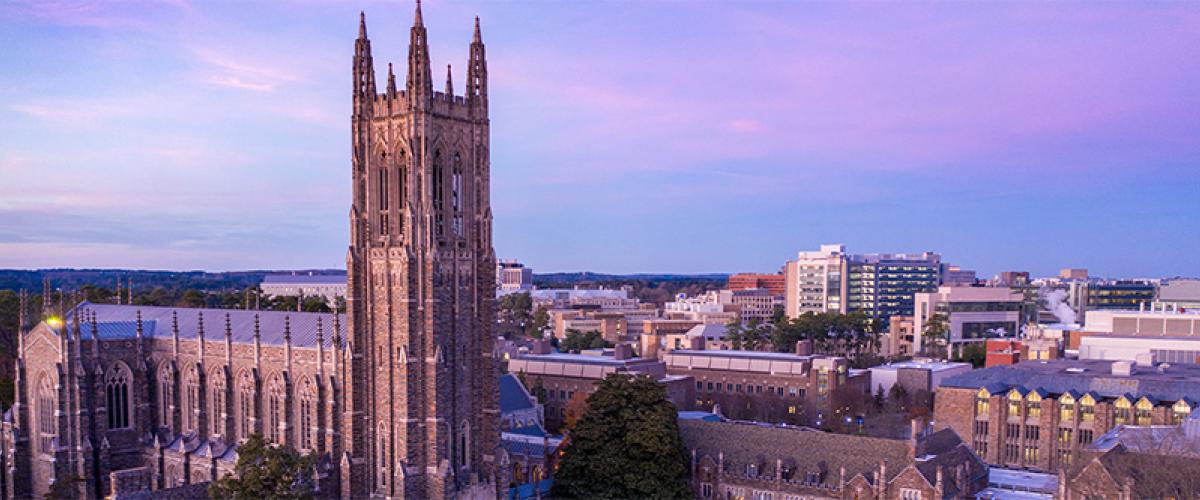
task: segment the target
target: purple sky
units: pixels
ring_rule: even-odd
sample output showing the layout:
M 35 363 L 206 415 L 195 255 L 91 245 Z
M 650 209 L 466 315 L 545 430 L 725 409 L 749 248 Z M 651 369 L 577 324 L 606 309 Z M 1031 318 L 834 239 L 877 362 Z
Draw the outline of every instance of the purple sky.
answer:
M 1047 274 L 1070 265 L 1113 277 L 1200 275 L 1200 11 L 1199 3 L 1115 3 L 487 2 L 425 2 L 434 68 L 451 63 L 460 89 L 473 15 L 480 14 L 490 61 L 495 242 L 500 257 L 521 259 L 539 271 L 664 272 L 772 271 L 799 251 L 838 241 L 853 252 L 938 251 L 949 261 L 988 274 L 1011 269 Z M 0 267 L 122 267 L 214 270 L 343 266 L 348 231 L 350 66 L 359 8 L 365 9 L 379 73 L 393 60 L 402 76 L 412 3 L 321 3 L 9 1 L 0 5 Z

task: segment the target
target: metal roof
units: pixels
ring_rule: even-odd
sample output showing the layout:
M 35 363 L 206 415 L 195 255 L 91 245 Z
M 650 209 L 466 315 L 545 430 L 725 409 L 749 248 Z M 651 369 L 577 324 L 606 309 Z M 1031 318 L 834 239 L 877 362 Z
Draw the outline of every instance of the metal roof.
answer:
M 95 315 L 97 336 L 102 340 L 136 338 L 138 317 L 140 312 L 143 336 L 147 338 L 172 339 L 176 330 L 180 339 L 195 340 L 203 329 L 205 340 L 219 341 L 224 339 L 227 319 L 232 342 L 242 344 L 253 344 L 257 329 L 263 345 L 284 345 L 289 333 L 293 347 L 317 347 L 318 330 L 323 335 L 325 347 L 332 347 L 335 324 L 341 338 L 346 339 L 346 319 L 344 314 L 275 311 L 143 306 L 135 305 L 96 304 L 84 301 L 69 312 L 64 323 L 72 326 L 75 314 L 79 312 L 84 339 L 91 338 L 91 314 Z

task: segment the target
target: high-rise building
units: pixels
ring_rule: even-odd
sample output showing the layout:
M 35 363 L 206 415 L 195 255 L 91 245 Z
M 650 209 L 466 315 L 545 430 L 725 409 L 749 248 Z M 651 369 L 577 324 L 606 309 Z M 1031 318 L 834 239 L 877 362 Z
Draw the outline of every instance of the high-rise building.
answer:
M 785 265 L 786 288 L 785 311 L 790 318 L 809 312 L 862 312 L 886 322 L 893 315 L 905 315 L 911 312 L 913 294 L 920 292 L 931 292 L 937 289 L 941 280 L 942 266 L 939 254 L 929 252 L 914 254 L 871 254 L 853 255 L 845 253 L 845 245 L 822 245 L 817 252 L 800 252 L 796 260 L 790 261 Z
M 853 255 L 848 258 L 846 291 L 845 296 L 845 312 L 863 312 L 870 316 L 887 322 L 892 315 L 906 315 L 911 314 L 915 293 L 934 292 L 939 287 L 940 273 L 940 255 L 930 252 L 918 254 L 879 254 Z
M 365 23 L 361 24 L 353 58 L 352 177 L 351 239 L 347 260 L 349 280 L 349 327 L 354 354 L 351 375 L 355 383 L 343 425 L 349 436 L 343 467 L 342 496 L 346 498 L 382 497 L 435 498 L 481 495 L 495 497 L 498 436 L 497 372 L 492 353 L 494 340 L 496 263 L 492 242 L 492 217 L 489 198 L 489 133 L 487 67 L 478 21 L 470 44 L 463 95 L 455 95 L 448 66 L 444 91 L 434 91 L 427 34 L 418 3 L 410 33 L 407 75 L 401 88 L 389 64 L 385 91 L 376 91 L 374 64 Z
M 498 261 L 496 270 L 497 278 L 497 290 L 500 295 L 516 292 L 528 291 L 533 289 L 533 270 L 514 260 L 508 260 L 506 261 Z
M 845 245 L 822 245 L 817 252 L 799 252 L 796 260 L 790 261 L 785 265 L 785 311 L 788 316 L 793 318 L 808 312 L 844 312 L 844 271 L 846 264 Z

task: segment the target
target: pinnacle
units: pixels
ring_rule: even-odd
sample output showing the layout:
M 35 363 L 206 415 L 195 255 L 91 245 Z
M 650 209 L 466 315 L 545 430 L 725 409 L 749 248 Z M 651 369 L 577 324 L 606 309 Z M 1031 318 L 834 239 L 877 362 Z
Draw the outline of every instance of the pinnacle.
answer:
M 414 27 L 423 26 L 423 19 L 421 9 L 421 0 L 416 0 L 416 5 L 414 23 Z
M 365 16 L 365 12 L 360 11 L 360 18 L 359 35 L 358 35 L 360 39 L 366 39 L 367 35 L 366 33 Z

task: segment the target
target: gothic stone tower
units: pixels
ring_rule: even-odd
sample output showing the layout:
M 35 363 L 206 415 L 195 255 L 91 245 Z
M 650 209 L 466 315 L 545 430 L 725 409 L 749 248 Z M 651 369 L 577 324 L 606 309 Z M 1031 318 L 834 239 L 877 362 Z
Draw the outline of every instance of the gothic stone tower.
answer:
M 418 1 L 410 38 L 406 86 L 399 90 L 389 63 L 386 90 L 377 94 L 370 42 L 362 19 L 353 59 L 352 176 L 351 238 L 347 260 L 349 275 L 349 322 L 352 338 L 352 393 L 344 427 L 350 435 L 342 462 L 342 497 L 434 498 L 495 497 L 498 441 L 498 389 L 493 353 L 495 314 L 495 264 L 489 196 L 489 132 L 486 61 L 477 18 L 469 53 L 465 96 L 454 96 L 449 68 L 444 92 L 434 92 L 426 33 Z

